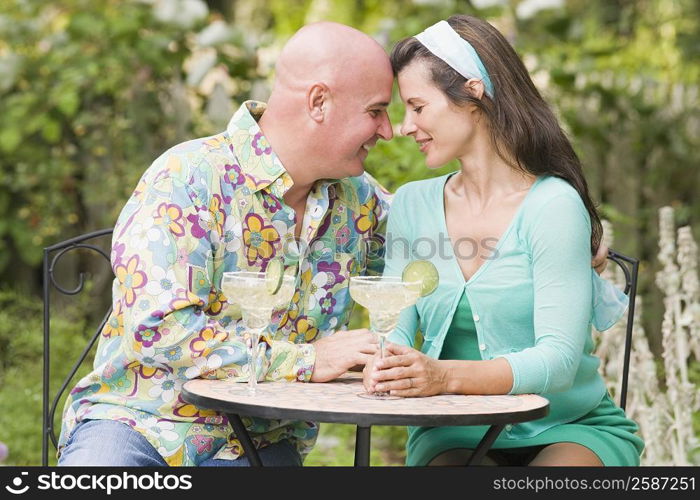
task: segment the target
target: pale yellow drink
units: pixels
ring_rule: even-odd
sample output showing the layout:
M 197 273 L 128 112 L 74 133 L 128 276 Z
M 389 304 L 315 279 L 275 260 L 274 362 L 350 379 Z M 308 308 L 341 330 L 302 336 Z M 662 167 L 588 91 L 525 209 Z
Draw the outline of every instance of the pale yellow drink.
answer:
M 404 281 L 398 277 L 351 277 L 349 291 L 353 300 L 367 309 L 369 313 L 371 330 L 379 335 L 380 353 L 384 358 L 384 346 L 385 340 L 397 325 L 400 314 L 403 309 L 416 303 L 420 296 L 421 288 L 421 281 Z M 396 399 L 387 393 L 377 393 L 370 394 L 361 394 L 361 396 L 376 399 Z
M 256 392 L 257 380 L 256 372 L 258 344 L 261 333 L 269 323 L 272 315 L 275 310 L 287 307 L 293 296 L 295 289 L 295 277 L 290 275 L 283 276 L 281 286 L 275 294 L 270 293 L 265 273 L 249 272 L 242 271 L 224 273 L 222 281 L 222 290 L 228 301 L 240 307 L 243 320 L 250 336 L 250 344 L 248 352 L 250 373 L 249 378 L 249 391 L 253 396 Z
M 292 299 L 295 289 L 294 277 L 285 277 L 281 287 L 275 295 L 270 294 L 267 289 L 265 280 L 250 277 L 233 280 L 224 281 L 222 288 L 223 293 L 231 302 L 236 304 L 240 307 L 244 322 L 250 328 L 258 328 L 266 326 L 275 310 L 286 306 Z
M 420 283 L 405 283 L 398 278 L 394 280 L 389 280 L 384 276 L 382 280 L 372 280 L 368 278 L 358 279 L 351 282 L 350 293 L 353 300 L 368 310 L 372 328 L 380 336 L 387 337 L 396 326 L 400 314 L 403 309 L 416 303 L 420 295 Z

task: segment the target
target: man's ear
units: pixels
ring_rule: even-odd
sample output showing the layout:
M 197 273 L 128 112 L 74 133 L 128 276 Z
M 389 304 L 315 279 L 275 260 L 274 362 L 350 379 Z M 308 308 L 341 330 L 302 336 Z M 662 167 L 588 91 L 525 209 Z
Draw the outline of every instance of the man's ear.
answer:
M 323 83 L 315 83 L 309 90 L 307 97 L 307 107 L 309 115 L 313 120 L 319 123 L 323 122 L 330 100 L 330 91 L 327 85 Z
M 474 97 L 481 100 L 485 91 L 485 87 L 482 79 L 472 78 L 467 80 L 464 85 L 467 92 Z

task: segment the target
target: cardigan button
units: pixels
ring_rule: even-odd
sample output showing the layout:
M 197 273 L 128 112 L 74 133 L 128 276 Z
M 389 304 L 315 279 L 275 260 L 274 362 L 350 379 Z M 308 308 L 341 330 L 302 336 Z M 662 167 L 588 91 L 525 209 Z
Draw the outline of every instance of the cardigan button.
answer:
M 486 350 L 486 344 L 483 344 L 483 343 L 479 345 L 479 349 L 482 351 Z
M 476 322 L 478 322 L 480 318 L 478 314 L 474 314 L 473 316 L 473 320 Z
M 512 430 L 513 426 L 511 424 L 507 424 L 505 427 L 505 430 L 509 432 Z

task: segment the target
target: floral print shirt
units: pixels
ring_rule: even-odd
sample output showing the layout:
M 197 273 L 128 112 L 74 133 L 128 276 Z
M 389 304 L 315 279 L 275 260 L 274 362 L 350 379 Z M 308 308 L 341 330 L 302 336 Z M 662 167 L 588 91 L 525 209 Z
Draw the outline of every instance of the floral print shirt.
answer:
M 220 288 L 223 272 L 241 270 L 264 271 L 271 258 L 282 256 L 286 267 L 294 266 L 298 273 L 296 291 L 288 308 L 275 312 L 261 342 L 264 350 L 262 373 L 256 374 L 259 380 L 309 381 L 314 363 L 313 341 L 347 327 L 352 304 L 347 287 L 350 275 L 381 273 L 382 257 L 368 258 L 372 247 L 380 249 L 391 196 L 369 175 L 317 182 L 308 197 L 300 240 L 295 239 L 295 213 L 282 199 L 293 182 L 256 123 L 266 106 L 250 100 L 242 105 L 222 134 L 183 143 L 162 154 L 146 171 L 120 215 L 113 234 L 111 262 L 116 277 L 113 283 L 113 312 L 103 328 L 92 372 L 77 383 L 66 402 L 58 453 L 79 421 L 86 419 L 110 419 L 125 422 L 147 438 L 170 465 L 195 465 L 208 458 L 235 459 L 243 454 L 242 446 L 232 435 L 226 416 L 187 404 L 180 396 L 181 385 L 193 378 L 226 379 L 242 383 L 248 379 L 249 369 L 240 309 L 228 303 Z M 311 450 L 319 430 L 316 423 L 243 418 L 258 448 L 283 439 L 292 439 L 303 456 Z

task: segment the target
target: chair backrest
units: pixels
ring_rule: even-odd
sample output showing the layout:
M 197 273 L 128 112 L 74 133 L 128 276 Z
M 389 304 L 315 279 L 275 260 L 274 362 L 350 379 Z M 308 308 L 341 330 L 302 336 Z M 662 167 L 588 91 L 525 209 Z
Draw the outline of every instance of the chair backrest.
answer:
M 50 382 L 51 378 L 50 365 L 50 292 L 54 288 L 64 295 L 78 295 L 83 289 L 84 285 L 85 273 L 80 272 L 78 285 L 73 290 L 64 288 L 56 282 L 55 273 L 60 260 L 66 253 L 79 249 L 86 249 L 97 253 L 110 263 L 110 255 L 101 248 L 91 243 L 85 243 L 96 239 L 109 237 L 114 231 L 110 228 L 88 233 L 56 244 L 44 249 L 43 260 L 43 294 L 44 299 L 43 310 L 44 343 L 43 348 L 43 412 L 42 435 L 42 466 L 48 465 L 48 455 L 49 441 L 57 448 L 57 439 L 54 427 L 54 418 L 60 399 L 76 373 L 99 337 L 100 333 L 111 313 L 111 306 L 104 317 L 98 329 L 90 339 L 69 373 L 52 399 L 50 393 Z
M 624 293 L 629 297 L 629 305 L 627 313 L 627 320 L 622 373 L 622 381 L 619 398 L 619 405 L 624 410 L 626 406 L 628 383 L 630 359 L 631 355 L 632 340 L 636 293 L 639 263 L 638 259 L 626 256 L 609 249 L 607 258 L 621 267 L 625 277 L 625 286 Z

